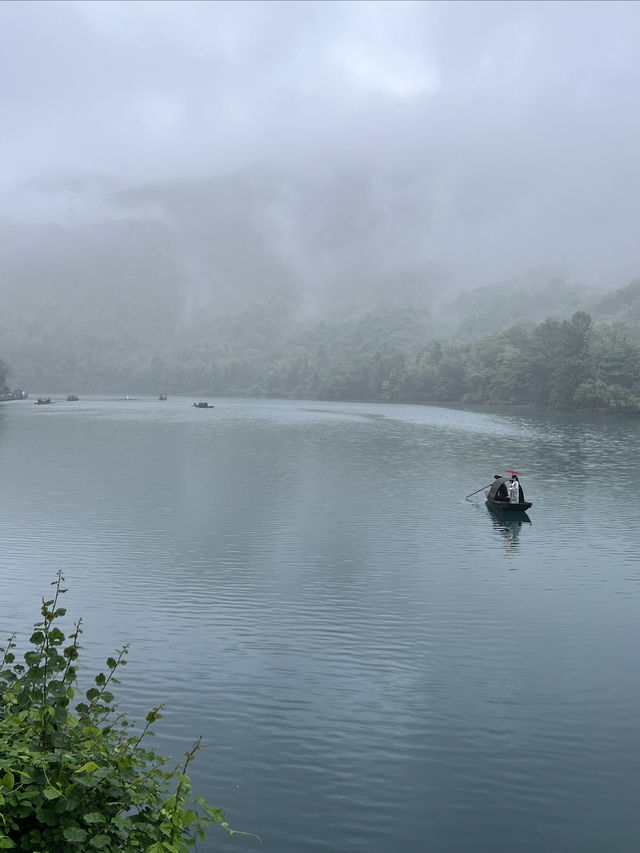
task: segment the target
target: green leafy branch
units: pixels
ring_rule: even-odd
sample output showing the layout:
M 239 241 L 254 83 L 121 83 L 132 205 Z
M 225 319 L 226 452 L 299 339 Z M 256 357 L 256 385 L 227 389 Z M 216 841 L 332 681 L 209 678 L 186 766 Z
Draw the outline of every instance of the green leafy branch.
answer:
M 211 824 L 217 824 L 233 835 L 222 811 L 193 794 L 187 768 L 203 745 L 199 737 L 179 768 L 164 770 L 168 758 L 144 747 L 142 742 L 160 716 L 161 705 L 148 712 L 142 732 L 136 735 L 126 713 L 119 712 L 110 688 L 119 683 L 115 672 L 126 664 L 127 644 L 106 660 L 107 670 L 95 676 L 95 686 L 86 690 L 85 700 L 70 708 L 76 690 L 82 619 L 67 638 L 56 622 L 67 612 L 58 603 L 64 593 L 62 572 L 58 572 L 53 599 L 42 601 L 41 617 L 29 639 L 33 648 L 23 654 L 24 663 L 16 662 L 14 633 L 0 651 L 0 850 L 13 849 L 35 853 L 68 853 L 94 851 L 145 851 L 149 853 L 183 853 L 196 845 Z

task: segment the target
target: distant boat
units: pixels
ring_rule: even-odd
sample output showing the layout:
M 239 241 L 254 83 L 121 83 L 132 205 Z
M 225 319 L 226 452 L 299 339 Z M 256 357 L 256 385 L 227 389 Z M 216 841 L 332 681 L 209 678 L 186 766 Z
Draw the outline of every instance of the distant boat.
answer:
M 215 407 L 214 405 L 208 403 L 208 402 L 201 401 L 199 402 L 194 402 L 193 406 L 197 408 L 204 409 L 211 409 Z
M 12 392 L 5 393 L 0 395 L 0 402 L 5 402 L 19 400 L 23 400 L 28 398 L 28 393 L 19 389 L 17 389 Z
M 67 401 L 72 402 L 79 401 L 79 396 L 76 394 L 68 394 L 66 398 Z
M 38 398 L 36 402 L 36 405 L 40 405 L 51 404 L 52 402 L 51 398 L 47 397 L 49 398 Z
M 165 401 L 168 399 L 167 394 L 168 393 L 163 392 L 161 394 L 160 392 L 159 399 L 161 401 Z

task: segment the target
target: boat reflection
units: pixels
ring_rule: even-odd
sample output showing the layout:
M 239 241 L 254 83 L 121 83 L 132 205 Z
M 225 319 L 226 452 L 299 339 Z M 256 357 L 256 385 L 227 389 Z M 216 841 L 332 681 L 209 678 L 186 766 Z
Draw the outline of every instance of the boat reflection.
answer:
M 501 513 L 493 511 L 491 508 L 487 507 L 487 511 L 491 519 L 495 532 L 500 534 L 504 540 L 505 549 L 509 552 L 515 552 L 519 547 L 519 541 L 520 531 L 523 525 L 531 525 L 531 520 L 526 512 L 510 513 Z

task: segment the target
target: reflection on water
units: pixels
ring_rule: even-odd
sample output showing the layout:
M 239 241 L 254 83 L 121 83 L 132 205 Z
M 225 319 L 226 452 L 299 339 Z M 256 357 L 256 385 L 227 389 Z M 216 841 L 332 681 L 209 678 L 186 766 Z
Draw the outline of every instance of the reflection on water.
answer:
M 497 511 L 487 506 L 487 512 L 491 519 L 495 531 L 503 538 L 506 552 L 513 552 L 517 550 L 519 546 L 519 539 L 522 526 L 531 525 L 531 520 L 526 512 L 510 513 Z

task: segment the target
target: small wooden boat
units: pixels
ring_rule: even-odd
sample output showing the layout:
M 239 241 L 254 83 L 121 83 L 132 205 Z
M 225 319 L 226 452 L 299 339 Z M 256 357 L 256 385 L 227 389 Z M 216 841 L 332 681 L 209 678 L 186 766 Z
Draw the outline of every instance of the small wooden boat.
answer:
M 72 402 L 79 401 L 79 396 L 76 394 L 68 394 L 66 398 L 67 401 Z
M 509 498 L 509 487 L 512 479 L 504 477 L 496 477 L 490 487 L 486 492 L 486 503 L 491 508 L 503 512 L 523 512 L 527 510 L 532 506 L 532 502 L 524 500 L 524 495 L 521 484 L 519 487 L 519 493 L 520 500 L 517 502 L 511 502 Z
M 40 405 L 51 404 L 52 402 L 51 398 L 38 398 L 36 402 L 36 405 Z
M 160 392 L 159 399 L 161 401 L 165 401 L 168 399 L 167 394 L 167 393 L 162 392 L 161 394 Z
M 199 401 L 201 402 L 194 402 L 193 406 L 197 408 L 204 409 L 213 409 L 215 406 L 211 404 L 207 403 L 209 402 Z

